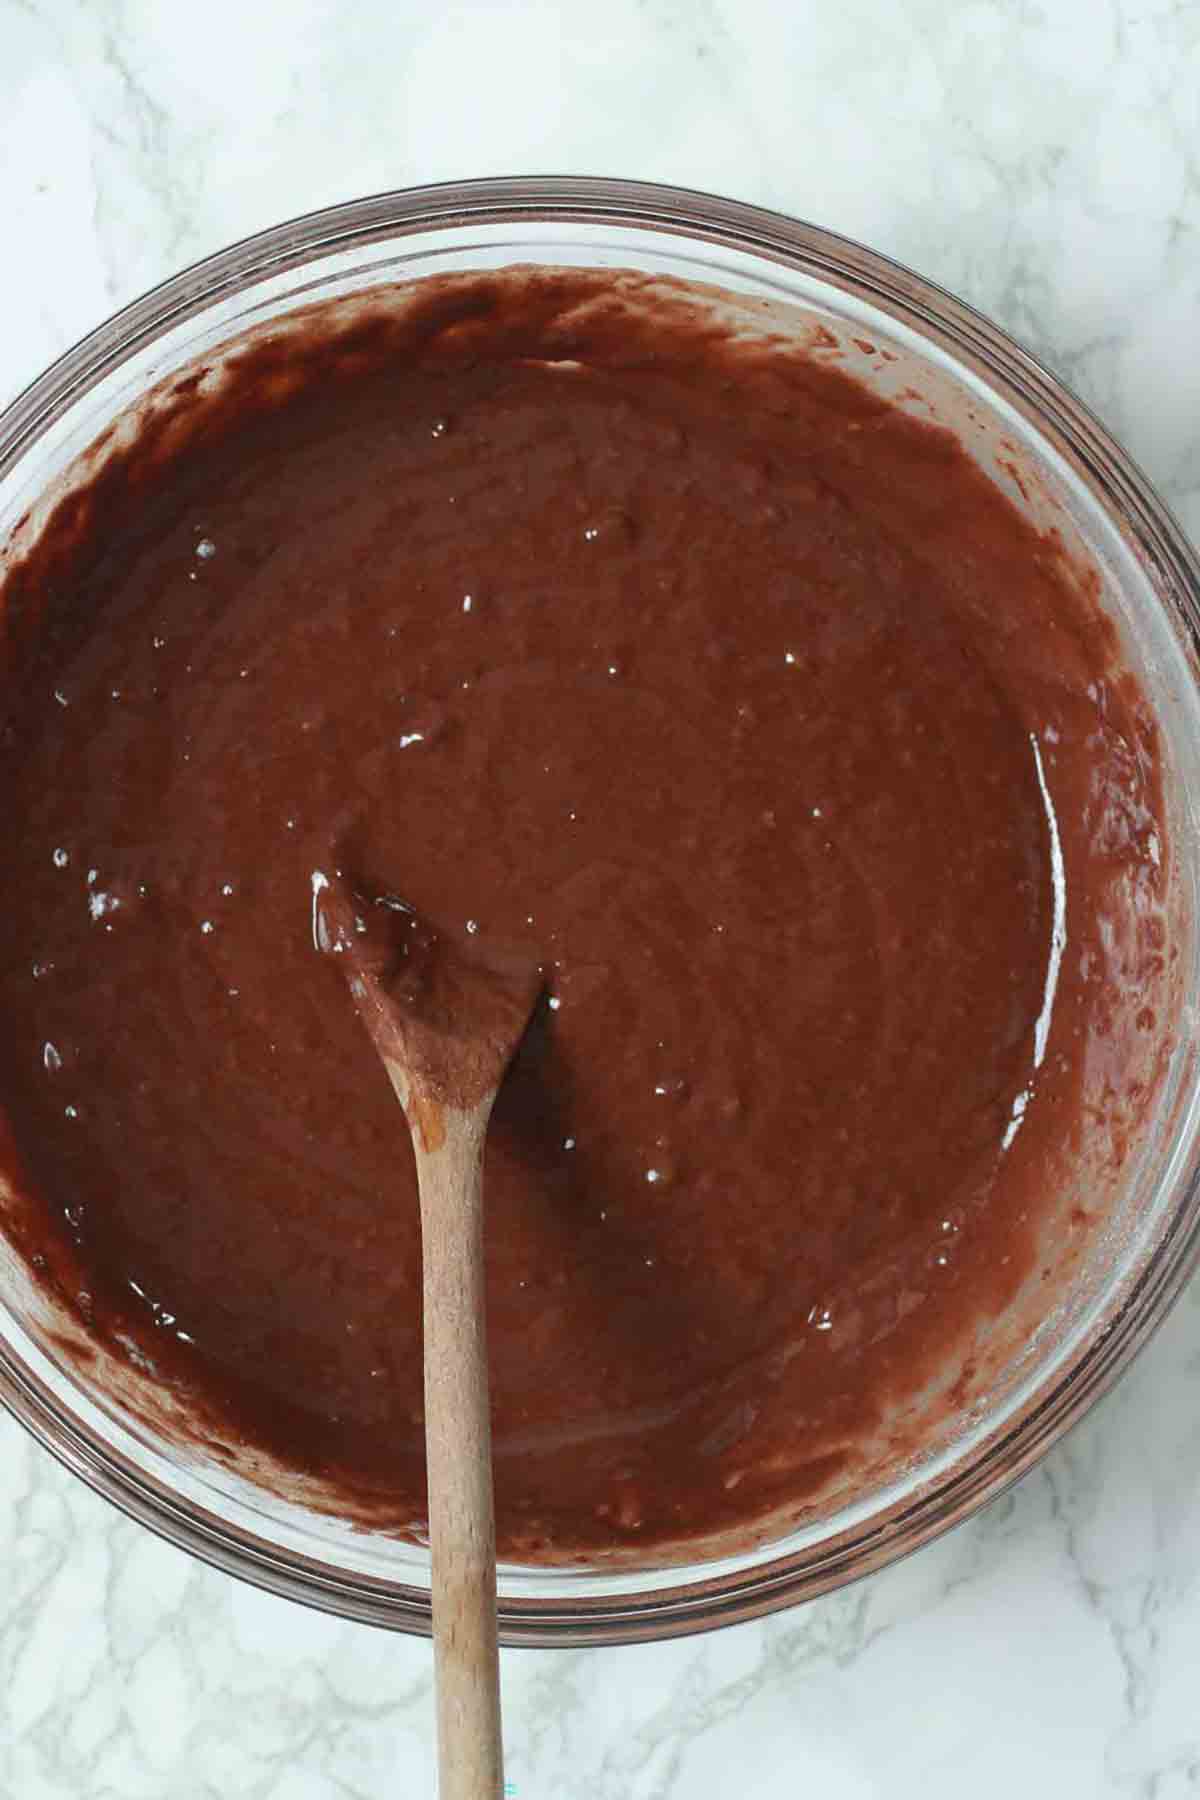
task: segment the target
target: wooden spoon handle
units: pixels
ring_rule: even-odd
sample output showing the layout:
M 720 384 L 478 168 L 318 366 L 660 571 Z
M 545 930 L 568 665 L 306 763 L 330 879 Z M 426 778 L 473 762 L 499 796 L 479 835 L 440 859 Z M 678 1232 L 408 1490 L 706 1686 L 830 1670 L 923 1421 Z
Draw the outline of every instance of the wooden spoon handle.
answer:
M 439 1800 L 502 1800 L 503 1774 L 496 1608 L 495 1545 L 483 1258 L 482 1161 L 491 1094 L 470 1113 L 447 1107 L 413 1134 L 419 1180 L 423 1243 L 425 1420 L 429 1499 L 439 1758 Z

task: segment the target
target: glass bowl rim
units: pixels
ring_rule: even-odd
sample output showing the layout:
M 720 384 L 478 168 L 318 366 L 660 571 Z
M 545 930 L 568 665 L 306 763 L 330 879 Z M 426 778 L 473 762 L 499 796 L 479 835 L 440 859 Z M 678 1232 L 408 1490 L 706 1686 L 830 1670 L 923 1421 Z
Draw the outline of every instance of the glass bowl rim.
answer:
M 392 190 L 312 211 L 248 236 L 186 267 L 115 312 L 60 356 L 0 412 L 0 477 L 8 473 L 45 430 L 109 372 L 171 328 L 262 281 L 366 243 L 414 233 L 491 225 L 599 225 L 665 233 L 749 254 L 861 295 L 903 320 L 1000 391 L 1080 472 L 1111 518 L 1117 516 L 1152 566 L 1165 573 L 1189 634 L 1200 642 L 1200 558 L 1150 482 L 1086 406 L 1036 358 L 979 311 L 901 264 L 830 230 L 759 206 L 659 183 L 602 177 L 539 175 L 459 180 Z M 932 1541 L 1019 1479 L 1107 1390 L 1160 1324 L 1200 1261 L 1200 1179 L 1194 1159 L 1159 1242 L 1094 1341 L 1035 1404 L 1007 1423 L 946 1481 L 814 1548 L 786 1553 L 733 1575 L 706 1575 L 704 1564 L 663 1572 L 667 1586 L 611 1596 L 501 1597 L 501 1634 L 507 1644 L 563 1646 L 655 1640 L 755 1618 L 864 1576 Z M 428 1592 L 360 1574 L 347 1574 L 275 1545 L 176 1495 L 71 1415 L 43 1382 L 0 1340 L 0 1402 L 67 1468 L 130 1516 L 177 1547 L 260 1588 L 349 1619 L 429 1635 Z

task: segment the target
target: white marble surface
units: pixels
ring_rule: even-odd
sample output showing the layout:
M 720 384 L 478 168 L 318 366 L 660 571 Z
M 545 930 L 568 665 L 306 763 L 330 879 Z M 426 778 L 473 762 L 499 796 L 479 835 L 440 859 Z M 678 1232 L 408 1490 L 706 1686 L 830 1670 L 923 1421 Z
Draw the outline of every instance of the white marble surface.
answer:
M 1200 7 L 1191 0 L 607 0 L 605 4 L 298 0 L 0 0 L 0 400 L 106 312 L 188 260 L 276 219 L 358 193 L 452 175 L 553 169 L 638 175 L 709 187 L 810 216 L 901 257 L 996 315 L 1081 388 L 1200 534 Z M 1200 1794 L 1200 1294 L 1193 1291 L 1117 1393 L 1015 1493 L 926 1554 L 853 1590 L 767 1623 L 661 1648 L 505 1656 L 510 1775 L 519 1800 L 707 1800 L 806 1793 L 828 1800 L 1123 1796 L 1169 1800 Z M 102 1505 L 3 1418 L 0 1425 L 0 1794 L 7 1800 L 233 1800 L 374 1800 L 434 1791 L 428 1647 L 311 1616 L 193 1565 Z

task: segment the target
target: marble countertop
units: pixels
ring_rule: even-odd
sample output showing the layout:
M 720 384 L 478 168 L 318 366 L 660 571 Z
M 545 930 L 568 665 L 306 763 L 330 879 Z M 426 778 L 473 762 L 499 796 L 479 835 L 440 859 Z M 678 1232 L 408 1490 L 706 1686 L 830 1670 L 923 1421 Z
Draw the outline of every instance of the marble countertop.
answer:
M 473 0 L 439 7 L 398 0 L 206 0 L 0 0 L 0 402 L 100 317 L 180 265 L 274 220 L 363 192 L 456 175 L 548 170 L 637 175 L 711 188 L 813 218 L 903 259 L 994 315 L 1077 387 L 1141 461 L 1194 535 L 1200 535 L 1200 7 L 1189 0 L 661 0 Z M 1200 1793 L 1200 1294 L 1194 1287 L 1123 1384 L 1035 1473 L 978 1519 L 904 1565 L 806 1609 L 702 1639 L 636 1649 L 504 1655 L 510 1784 L 521 1800 L 700 1800 L 810 1793 L 824 1800 L 1006 1800 L 1013 1791 L 1068 1800 L 1180 1800 Z M 91 1496 L 4 1417 L 0 1426 L 0 1779 L 2 1800 L 379 1800 L 434 1791 L 429 1646 L 340 1624 L 266 1597 L 190 1562 Z

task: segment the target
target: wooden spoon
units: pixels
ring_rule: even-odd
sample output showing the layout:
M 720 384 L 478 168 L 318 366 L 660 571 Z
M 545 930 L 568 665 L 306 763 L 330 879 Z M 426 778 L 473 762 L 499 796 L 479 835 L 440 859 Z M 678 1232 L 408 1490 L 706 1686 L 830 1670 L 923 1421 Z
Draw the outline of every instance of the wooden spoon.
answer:
M 530 1018 L 543 982 L 537 966 L 486 967 L 434 931 L 406 904 L 389 895 L 369 900 L 354 892 L 340 875 L 313 874 L 313 938 L 318 949 L 342 959 L 354 1003 L 374 1042 L 409 1123 L 419 1183 L 423 1255 L 425 1421 L 437 1709 L 440 1800 L 501 1800 L 503 1779 L 496 1612 L 495 1550 L 482 1238 L 482 1167 L 486 1131 L 496 1092 Z

